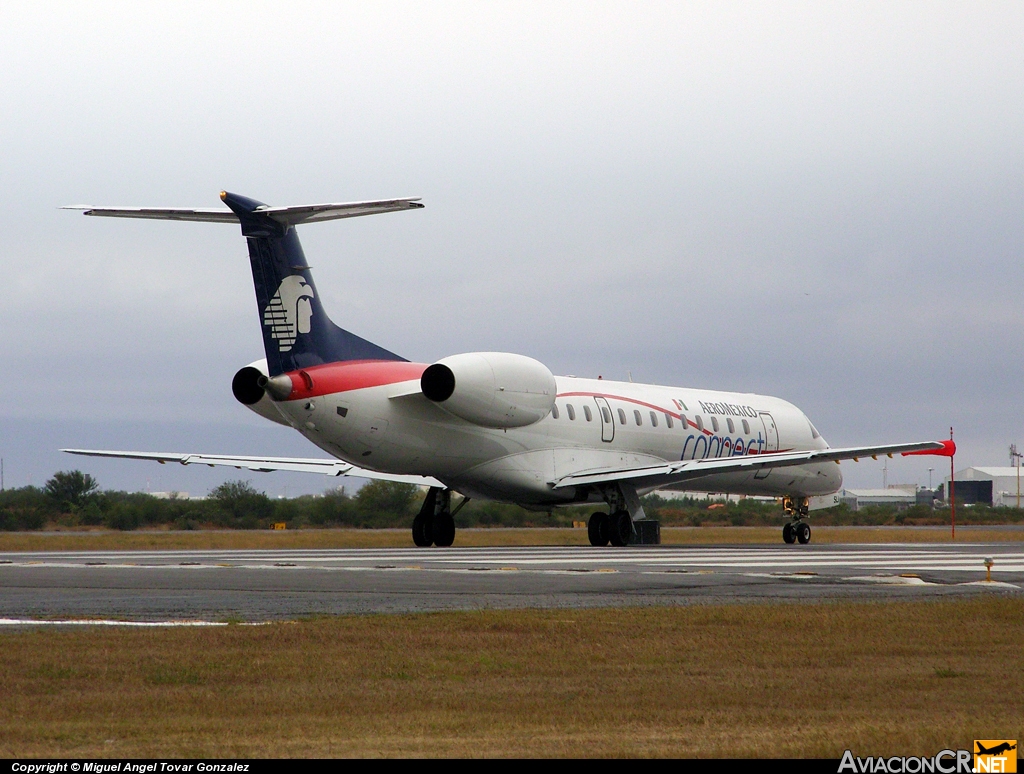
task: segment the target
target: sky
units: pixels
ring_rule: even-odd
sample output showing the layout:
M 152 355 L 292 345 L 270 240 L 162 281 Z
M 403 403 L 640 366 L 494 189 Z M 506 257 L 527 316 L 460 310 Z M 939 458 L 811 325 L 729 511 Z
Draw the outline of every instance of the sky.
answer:
M 59 447 L 320 456 L 320 452 L 290 429 L 269 424 L 234 401 L 229 384 L 236 369 L 264 356 L 244 241 L 231 225 L 92 219 L 58 208 L 70 204 L 217 207 L 222 188 L 277 205 L 421 196 L 426 209 L 299 227 L 326 309 L 338 324 L 414 361 L 429 362 L 467 350 L 511 351 L 538 358 L 557 373 L 776 395 L 799 405 L 833 446 L 927 440 L 956 434 L 958 467 L 1008 464 L 1007 445 L 1023 444 L 1020 257 L 1024 243 L 1024 8 L 1021 3 L 601 3 L 407 3 L 0 3 L 0 351 L 0 446 L 6 486 L 40 485 L 58 469 L 81 468 L 107 488 L 203 493 L 240 472 L 66 457 Z M 937 482 L 949 469 L 940 457 L 842 464 L 848 487 Z M 340 482 L 311 474 L 244 475 L 272 496 L 320 491 Z

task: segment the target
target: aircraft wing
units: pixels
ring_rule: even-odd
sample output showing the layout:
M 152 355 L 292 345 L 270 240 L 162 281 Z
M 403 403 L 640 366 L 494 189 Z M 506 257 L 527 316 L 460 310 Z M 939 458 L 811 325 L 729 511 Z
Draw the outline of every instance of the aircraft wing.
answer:
M 405 210 L 424 208 L 417 197 L 385 200 L 275 207 L 265 206 L 257 208 L 257 212 L 266 214 L 280 222 L 291 225 Z M 192 208 L 99 207 L 87 205 L 69 205 L 61 209 L 81 210 L 86 215 L 93 216 L 225 223 L 239 223 L 239 218 L 233 211 L 224 209 Z
M 763 453 L 756 455 L 690 460 L 629 468 L 581 470 L 550 482 L 554 490 L 566 487 L 627 481 L 638 487 L 669 485 L 708 475 L 742 472 L 823 462 L 872 457 L 899 453 L 903 456 L 925 454 L 951 457 L 956 448 L 951 440 L 865 447 L 831 448 L 818 450 Z
M 183 465 L 202 464 L 210 466 L 226 466 L 258 472 L 283 471 L 317 473 L 332 476 L 349 476 L 435 487 L 445 487 L 442 483 L 429 476 L 392 474 L 363 469 L 337 459 L 264 457 L 142 452 L 74 449 L 61 449 L 67 453 L 86 456 L 152 460 L 160 463 L 175 462 Z

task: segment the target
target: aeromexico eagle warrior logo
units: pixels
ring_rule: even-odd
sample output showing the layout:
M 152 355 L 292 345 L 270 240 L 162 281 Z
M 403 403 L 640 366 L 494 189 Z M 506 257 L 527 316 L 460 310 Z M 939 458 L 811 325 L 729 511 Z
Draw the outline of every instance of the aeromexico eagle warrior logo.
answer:
M 311 299 L 315 297 L 312 289 L 303 277 L 298 275 L 292 275 L 285 278 L 265 309 L 263 319 L 264 326 L 270 326 L 270 334 L 273 339 L 278 340 L 279 352 L 287 352 L 291 350 L 299 334 L 309 333 L 311 329 L 312 306 Z

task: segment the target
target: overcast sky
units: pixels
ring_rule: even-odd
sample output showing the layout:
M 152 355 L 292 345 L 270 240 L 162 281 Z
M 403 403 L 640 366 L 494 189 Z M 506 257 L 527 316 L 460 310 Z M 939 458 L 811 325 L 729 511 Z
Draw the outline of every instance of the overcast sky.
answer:
M 833 446 L 934 439 L 956 428 L 958 466 L 1008 464 L 1006 446 L 1023 442 L 1020 261 L 1024 237 L 1024 5 L 1019 3 L 402 3 L 0 3 L 0 320 L 4 378 L 0 380 L 0 448 L 7 487 L 41 483 L 57 469 L 80 467 L 109 488 L 206 490 L 237 472 L 67 458 L 54 451 L 64 445 L 150 450 L 320 455 L 295 432 L 264 422 L 232 399 L 233 372 L 263 354 L 244 239 L 230 226 L 90 219 L 57 208 L 64 204 L 218 206 L 221 188 L 279 205 L 421 195 L 426 209 L 299 228 L 325 306 L 338 324 L 410 359 L 426 362 L 467 350 L 504 350 L 535 356 L 556 372 L 779 395 L 802 407 Z M 322 491 L 330 479 L 274 473 L 252 478 L 270 494 Z M 940 458 L 890 461 L 889 482 L 927 483 L 929 466 L 948 473 Z M 882 486 L 881 463 L 842 464 L 849 486 Z

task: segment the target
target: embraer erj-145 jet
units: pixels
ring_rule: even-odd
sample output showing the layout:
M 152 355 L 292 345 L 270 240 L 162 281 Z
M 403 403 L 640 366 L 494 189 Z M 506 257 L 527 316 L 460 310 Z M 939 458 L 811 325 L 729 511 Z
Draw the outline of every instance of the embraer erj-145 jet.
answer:
M 831 449 L 801 410 L 775 397 L 554 375 L 541 363 L 525 355 L 491 352 L 457 354 L 432 364 L 415 363 L 336 326 L 325 313 L 295 230 L 299 224 L 421 208 L 417 198 L 274 208 L 238 194 L 220 193 L 228 209 L 165 209 L 74 206 L 86 215 L 214 222 L 239 224 L 248 246 L 266 357 L 238 370 L 231 385 L 235 398 L 261 416 L 295 429 L 334 459 L 308 459 L 65 449 L 74 454 L 231 466 L 257 471 L 303 471 L 427 485 L 429 489 L 411 530 L 416 546 L 451 546 L 455 537 L 454 514 L 468 498 L 494 499 L 541 511 L 562 505 L 602 503 L 608 507 L 589 518 L 589 539 L 594 546 L 629 544 L 645 516 L 639 495 L 655 490 L 692 490 L 781 497 L 789 520 L 782 531 L 786 543 L 809 542 L 808 510 L 841 488 L 840 460 L 894 453 L 952 455 L 952 440 Z M 451 492 L 464 498 L 453 510 Z

